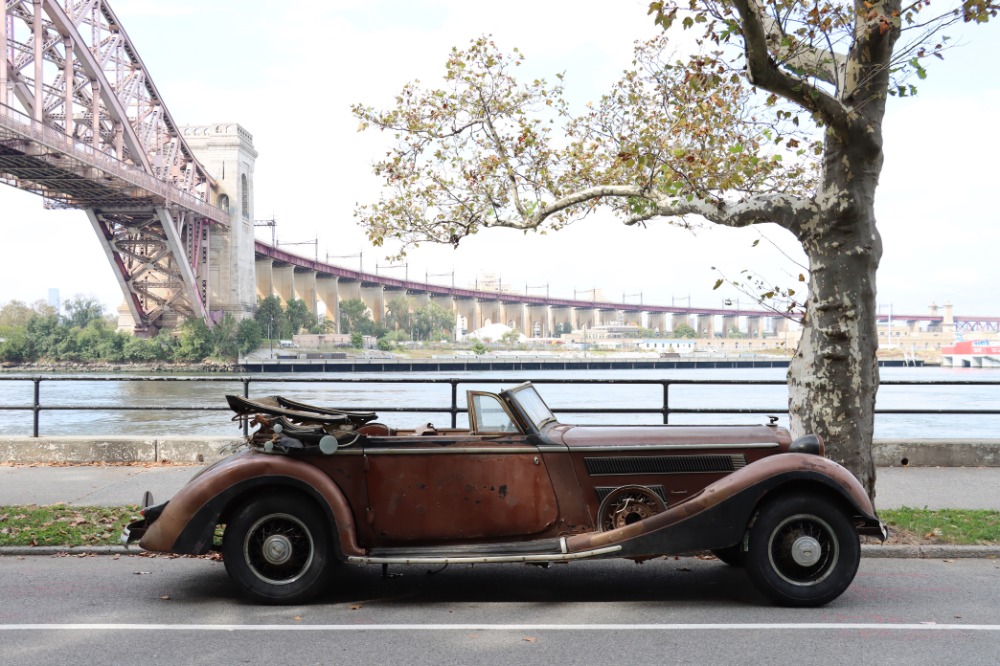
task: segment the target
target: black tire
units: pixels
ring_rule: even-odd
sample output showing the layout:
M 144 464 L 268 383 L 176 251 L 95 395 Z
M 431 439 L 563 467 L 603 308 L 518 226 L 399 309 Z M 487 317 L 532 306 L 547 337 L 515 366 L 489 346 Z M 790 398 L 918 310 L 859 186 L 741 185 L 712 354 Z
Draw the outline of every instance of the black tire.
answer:
M 746 562 L 746 553 L 742 547 L 742 543 L 729 547 L 711 550 L 711 553 L 719 560 L 728 565 L 735 567 L 744 567 Z
M 786 495 L 775 498 L 761 507 L 750 529 L 746 562 L 747 573 L 757 588 L 777 604 L 797 607 L 820 606 L 840 596 L 852 582 L 860 563 L 860 546 L 858 534 L 842 509 L 828 499 L 813 495 Z
M 255 601 L 272 604 L 289 604 L 305 602 L 325 589 L 333 568 L 332 525 L 315 504 L 302 496 L 282 493 L 264 496 L 251 500 L 236 511 L 227 524 L 223 537 L 224 564 L 229 575 L 244 593 Z

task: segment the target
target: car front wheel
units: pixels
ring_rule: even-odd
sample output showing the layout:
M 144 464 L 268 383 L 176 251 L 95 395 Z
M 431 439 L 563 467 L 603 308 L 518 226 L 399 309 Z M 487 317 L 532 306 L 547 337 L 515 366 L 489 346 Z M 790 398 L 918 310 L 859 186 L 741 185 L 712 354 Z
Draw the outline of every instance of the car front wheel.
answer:
M 223 537 L 224 562 L 228 573 L 246 595 L 256 601 L 277 604 L 301 603 L 313 597 L 324 589 L 331 572 L 332 532 L 319 508 L 302 496 L 287 494 L 274 494 L 254 499 L 242 506 L 228 522 Z
M 750 530 L 745 566 L 748 574 L 759 590 L 779 605 L 800 607 L 824 605 L 841 595 L 852 582 L 860 563 L 860 547 L 858 535 L 851 522 L 842 509 L 827 499 L 812 495 L 786 495 L 774 499 L 761 507 Z

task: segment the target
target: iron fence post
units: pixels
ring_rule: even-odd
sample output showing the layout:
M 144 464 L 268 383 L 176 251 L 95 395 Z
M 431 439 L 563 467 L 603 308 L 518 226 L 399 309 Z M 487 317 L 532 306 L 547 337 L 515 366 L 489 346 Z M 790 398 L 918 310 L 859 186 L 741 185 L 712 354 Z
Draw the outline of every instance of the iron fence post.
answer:
M 669 424 L 669 415 L 670 411 L 669 404 L 669 390 L 670 382 L 665 380 L 662 384 L 663 392 L 663 424 Z
M 242 377 L 241 380 L 243 384 L 243 397 L 248 400 L 249 397 L 249 384 L 252 378 L 248 377 Z M 248 422 L 249 420 L 247 416 L 245 416 L 241 419 L 242 421 L 243 436 L 248 438 Z
M 457 428 L 457 414 L 458 410 L 457 405 L 457 391 L 458 381 L 453 379 L 449 381 L 451 389 L 451 428 L 453 429 Z
M 33 388 L 33 433 L 32 437 L 37 438 L 39 437 L 39 423 L 41 406 L 40 405 L 40 389 L 41 377 L 34 377 L 32 380 L 34 385 Z

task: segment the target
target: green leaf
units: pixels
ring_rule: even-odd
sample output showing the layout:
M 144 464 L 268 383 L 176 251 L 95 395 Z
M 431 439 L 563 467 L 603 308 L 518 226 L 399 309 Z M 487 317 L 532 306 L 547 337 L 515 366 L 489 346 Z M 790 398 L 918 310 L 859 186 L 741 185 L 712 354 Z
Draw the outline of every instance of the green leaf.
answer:
M 716 290 L 721 287 L 725 280 L 721 279 L 717 279 L 713 287 L 713 290 Z

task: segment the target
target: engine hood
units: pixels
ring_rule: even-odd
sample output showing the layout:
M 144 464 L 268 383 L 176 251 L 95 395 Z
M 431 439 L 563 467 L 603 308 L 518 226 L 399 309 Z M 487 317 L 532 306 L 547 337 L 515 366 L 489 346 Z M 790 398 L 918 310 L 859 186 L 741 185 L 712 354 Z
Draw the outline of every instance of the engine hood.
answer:
M 572 449 L 615 447 L 625 446 L 629 447 L 670 448 L 681 447 L 722 449 L 729 448 L 754 448 L 786 450 L 792 441 L 787 429 L 763 425 L 741 426 L 695 426 L 639 425 L 610 426 L 596 425 L 561 425 L 547 430 L 546 435 L 555 443 L 562 444 Z

